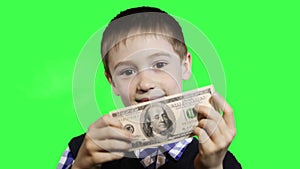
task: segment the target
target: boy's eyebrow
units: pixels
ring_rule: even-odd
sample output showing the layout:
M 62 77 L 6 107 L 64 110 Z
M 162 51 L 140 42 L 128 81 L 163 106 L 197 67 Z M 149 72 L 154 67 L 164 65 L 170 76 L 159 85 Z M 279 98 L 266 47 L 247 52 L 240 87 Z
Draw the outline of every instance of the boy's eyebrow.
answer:
M 131 61 L 121 61 L 123 62 L 119 62 L 119 63 L 115 65 L 113 70 L 116 70 L 117 67 L 124 65 L 130 65 L 131 63 Z
M 162 56 L 163 55 L 164 56 L 171 57 L 171 54 L 166 52 L 157 52 L 152 54 L 146 57 L 151 58 L 153 58 L 158 56 Z M 123 62 L 119 62 L 119 63 L 115 65 L 113 70 L 116 70 L 117 67 L 124 65 L 130 65 L 131 63 L 131 61 L 121 61 Z
M 163 55 L 164 56 L 171 57 L 171 54 L 166 52 L 156 52 L 158 53 L 154 53 L 148 56 L 148 57 L 153 58 L 153 57 L 162 56 Z

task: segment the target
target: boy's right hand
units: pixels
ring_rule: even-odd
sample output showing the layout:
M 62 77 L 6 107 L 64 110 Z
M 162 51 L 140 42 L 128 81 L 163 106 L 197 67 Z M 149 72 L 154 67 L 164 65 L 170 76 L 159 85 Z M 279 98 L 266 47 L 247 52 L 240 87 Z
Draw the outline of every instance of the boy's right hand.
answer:
M 103 163 L 119 159 L 125 155 L 121 152 L 128 150 L 130 147 L 131 133 L 123 129 L 120 121 L 114 118 L 109 115 L 104 115 L 90 126 L 88 131 L 80 148 L 77 156 L 71 169 L 86 169 L 95 168 L 99 167 L 100 169 Z

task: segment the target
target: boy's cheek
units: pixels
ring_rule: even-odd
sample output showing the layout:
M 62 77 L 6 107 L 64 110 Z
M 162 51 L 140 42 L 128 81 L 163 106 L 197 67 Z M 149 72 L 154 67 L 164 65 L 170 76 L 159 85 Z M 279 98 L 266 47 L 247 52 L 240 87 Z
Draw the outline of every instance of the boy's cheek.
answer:
M 120 91 L 120 95 L 119 96 L 121 97 L 122 101 L 125 106 L 129 106 L 133 104 L 134 104 L 134 93 L 135 89 L 132 87 L 131 87 L 127 84 L 123 84 L 123 86 L 118 89 Z
M 182 87 L 182 83 L 181 72 L 177 70 L 176 70 L 174 71 L 173 72 L 173 73 L 169 73 L 169 72 L 166 74 L 161 78 L 159 79 L 163 79 L 161 81 L 162 85 L 164 85 L 165 89 L 169 89 L 170 95 L 172 94 L 176 94 L 180 92 L 181 92 Z M 174 73 L 175 71 L 177 73 Z

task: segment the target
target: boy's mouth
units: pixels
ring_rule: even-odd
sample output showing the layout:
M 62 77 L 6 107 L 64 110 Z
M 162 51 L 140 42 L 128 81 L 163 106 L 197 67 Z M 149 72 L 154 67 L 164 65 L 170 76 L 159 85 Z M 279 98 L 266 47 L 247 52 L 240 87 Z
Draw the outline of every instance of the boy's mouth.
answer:
M 141 103 L 146 102 L 157 99 L 161 98 L 167 95 L 166 94 L 162 89 L 151 89 L 153 90 L 149 90 L 148 92 L 141 94 L 137 94 L 135 99 L 136 103 Z
M 149 98 L 143 98 L 139 100 L 137 99 L 136 98 L 136 102 L 140 103 L 149 101 Z
M 160 96 L 145 97 L 137 98 L 134 100 L 138 103 L 140 103 L 147 102 L 153 100 L 158 99 L 165 96 L 166 95 L 162 95 Z

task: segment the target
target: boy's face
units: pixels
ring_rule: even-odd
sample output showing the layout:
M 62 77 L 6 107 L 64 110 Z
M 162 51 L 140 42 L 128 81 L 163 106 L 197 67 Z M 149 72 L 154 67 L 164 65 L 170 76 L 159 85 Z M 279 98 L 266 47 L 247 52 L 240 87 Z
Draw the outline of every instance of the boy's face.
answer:
M 111 51 L 108 59 L 110 72 L 112 77 L 108 79 L 110 82 L 116 95 L 120 95 L 125 106 L 132 105 L 156 99 L 181 92 L 182 86 L 182 80 L 186 80 L 190 78 L 191 59 L 189 53 L 186 60 L 181 61 L 179 56 L 173 49 L 170 43 L 161 37 L 157 36 L 143 35 L 145 36 L 139 36 L 132 38 L 126 40 L 126 43 L 120 43 L 117 49 Z

